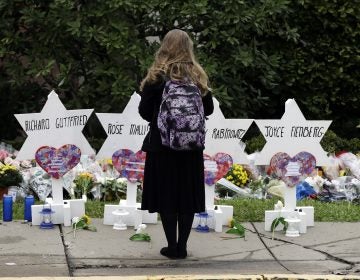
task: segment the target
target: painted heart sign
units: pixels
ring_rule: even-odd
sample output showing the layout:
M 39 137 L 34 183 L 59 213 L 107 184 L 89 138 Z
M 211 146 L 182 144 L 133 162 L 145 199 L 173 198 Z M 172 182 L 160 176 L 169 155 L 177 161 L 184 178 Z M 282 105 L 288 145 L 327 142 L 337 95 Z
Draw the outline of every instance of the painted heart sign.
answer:
M 120 174 L 120 176 L 127 178 L 131 182 L 142 181 L 144 176 L 144 172 L 146 153 L 142 151 L 134 152 L 128 149 L 121 149 L 112 154 L 112 159 L 113 165 Z
M 224 176 L 228 171 L 231 167 L 233 163 L 232 157 L 229 155 L 225 153 L 217 153 L 213 156 L 210 156 L 206 154 L 204 154 L 204 166 L 205 184 L 209 185 L 209 186 L 214 184 Z
M 303 180 L 312 173 L 316 166 L 316 161 L 315 157 L 311 154 L 307 152 L 300 152 L 292 158 L 286 153 L 278 153 L 273 156 L 270 162 L 270 173 L 274 173 L 290 187 L 294 186 Z
M 81 155 L 81 150 L 76 146 L 71 144 L 67 144 L 57 149 L 53 147 L 47 146 L 43 146 L 38 149 L 35 154 L 35 159 L 39 166 L 43 169 L 52 177 L 58 179 L 73 168 L 79 163 Z

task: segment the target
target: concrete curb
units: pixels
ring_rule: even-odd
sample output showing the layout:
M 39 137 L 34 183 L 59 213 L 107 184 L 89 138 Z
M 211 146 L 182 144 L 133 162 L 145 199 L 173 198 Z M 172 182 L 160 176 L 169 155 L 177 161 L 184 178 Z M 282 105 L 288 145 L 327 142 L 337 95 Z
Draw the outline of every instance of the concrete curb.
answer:
M 139 276 L 101 276 L 79 277 L 3 277 L 5 278 L 0 277 L 0 280 L 353 280 L 360 279 L 360 276 L 350 275 L 343 276 L 337 275 L 311 275 L 289 274 L 276 274 L 254 275 L 241 275 L 228 274 L 224 275 L 169 275 Z

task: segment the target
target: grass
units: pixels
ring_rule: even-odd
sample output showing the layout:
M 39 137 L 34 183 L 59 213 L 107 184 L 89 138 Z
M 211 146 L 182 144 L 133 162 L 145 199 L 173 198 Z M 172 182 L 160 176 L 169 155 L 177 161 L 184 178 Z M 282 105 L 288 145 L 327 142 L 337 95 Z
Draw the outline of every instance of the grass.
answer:
M 345 201 L 328 203 L 308 199 L 310 200 L 303 200 L 297 203 L 297 206 L 314 206 L 314 220 L 320 222 L 356 222 L 360 221 L 360 204 L 351 204 Z M 234 208 L 234 219 L 240 222 L 264 222 L 265 210 L 272 210 L 278 199 L 276 198 L 264 200 L 256 199 L 246 199 L 221 200 L 219 204 L 223 204 L 232 205 Z
M 351 204 L 344 201 L 327 203 L 314 200 L 304 200 L 297 203 L 298 206 L 314 206 L 314 216 L 315 221 L 330 222 L 360 222 L 360 204 Z M 269 199 L 265 200 L 253 199 L 234 199 L 232 200 L 221 200 L 218 204 L 232 205 L 234 208 L 234 219 L 240 222 L 259 222 L 264 221 L 264 211 L 273 209 L 278 199 Z M 85 203 L 86 214 L 93 218 L 103 218 L 104 204 L 116 204 L 119 202 L 88 201 Z M 13 220 L 24 220 L 24 203 L 20 201 L 13 204 Z M 2 220 L 2 202 L 0 202 L 0 220 Z

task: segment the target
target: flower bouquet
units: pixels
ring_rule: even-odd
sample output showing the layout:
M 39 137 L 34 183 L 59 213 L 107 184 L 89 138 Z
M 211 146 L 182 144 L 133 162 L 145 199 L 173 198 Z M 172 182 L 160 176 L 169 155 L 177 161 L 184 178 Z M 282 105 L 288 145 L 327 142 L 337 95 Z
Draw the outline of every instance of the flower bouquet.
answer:
M 129 238 L 132 241 L 141 241 L 150 242 L 151 240 L 151 238 L 149 234 L 145 232 L 145 229 L 148 227 L 144 224 L 140 224 L 138 227 L 138 230 L 137 228 L 136 233 Z
M 232 168 L 230 169 L 225 177 L 228 180 L 234 184 L 239 187 L 244 187 L 248 181 L 249 179 L 248 175 L 246 171 L 242 165 L 238 164 L 233 164 Z
M 238 222 L 234 220 L 231 220 L 229 225 L 230 229 L 225 232 L 228 234 L 232 234 L 237 236 L 235 237 L 229 237 L 227 236 L 221 237 L 225 240 L 239 238 L 244 238 L 245 240 L 245 230 L 244 226 L 243 226 Z
M 120 199 L 126 197 L 127 179 L 125 178 L 114 178 L 107 177 L 99 179 L 102 186 L 101 191 L 103 195 L 103 199 L 106 200 L 111 201 Z
M 74 188 L 75 196 L 80 197 L 81 195 L 85 195 L 94 187 L 95 179 L 93 175 L 91 173 L 87 172 L 81 172 L 75 177 L 74 182 L 75 187 Z
M 6 164 L 0 163 L 0 187 L 6 188 L 12 186 L 18 186 L 23 180 L 23 178 L 20 172 L 16 166 L 10 164 Z
M 72 225 L 74 236 L 75 239 L 76 235 L 76 230 L 81 229 L 87 230 L 91 231 L 96 232 L 97 230 L 95 226 L 91 225 L 91 220 L 89 216 L 85 215 L 81 216 L 83 217 L 73 217 L 72 220 Z
M 249 180 L 249 177 L 247 172 L 243 166 L 239 164 L 233 164 L 229 171 L 227 173 L 222 180 L 226 180 L 233 184 L 236 187 L 241 188 L 242 193 L 246 185 Z M 236 195 L 236 191 L 227 188 L 220 183 L 221 179 L 217 185 L 217 193 L 218 191 L 220 197 L 223 197 L 232 196 Z M 245 189 L 245 193 L 247 192 Z
M 106 175 L 104 176 L 115 178 L 119 176 L 119 174 L 117 170 L 115 169 L 111 158 L 109 159 L 105 159 L 101 160 L 98 162 L 102 170 L 102 172 Z

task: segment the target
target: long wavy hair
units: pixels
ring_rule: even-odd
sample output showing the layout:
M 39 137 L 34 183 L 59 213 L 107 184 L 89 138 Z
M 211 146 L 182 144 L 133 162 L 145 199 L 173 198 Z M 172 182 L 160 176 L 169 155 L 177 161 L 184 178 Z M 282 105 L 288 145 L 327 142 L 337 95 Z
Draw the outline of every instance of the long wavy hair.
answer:
M 155 54 L 155 59 L 148 71 L 147 76 L 141 81 L 140 90 L 143 90 L 145 84 L 147 83 L 151 84 L 157 81 L 160 77 L 165 75 L 172 80 L 181 81 L 190 80 L 199 87 L 203 96 L 209 91 L 209 82 L 207 74 L 196 60 L 193 50 L 193 42 L 187 33 L 178 29 L 174 29 L 167 33 L 162 42 L 160 47 Z

